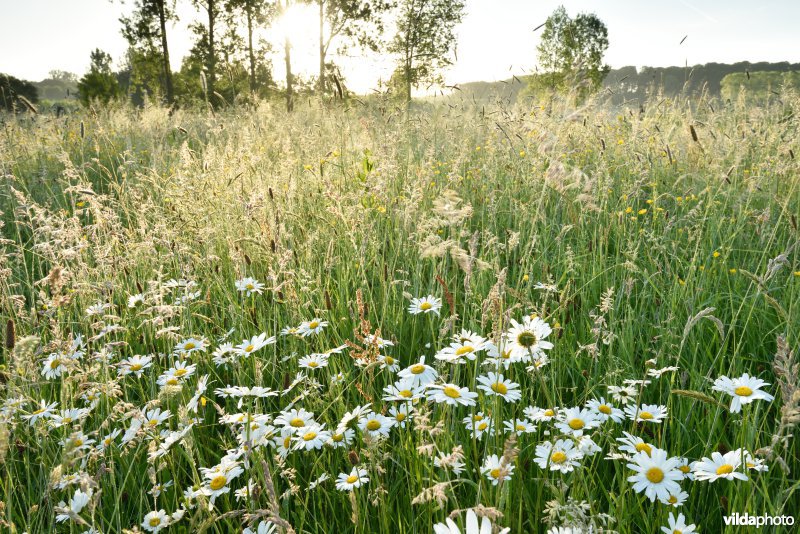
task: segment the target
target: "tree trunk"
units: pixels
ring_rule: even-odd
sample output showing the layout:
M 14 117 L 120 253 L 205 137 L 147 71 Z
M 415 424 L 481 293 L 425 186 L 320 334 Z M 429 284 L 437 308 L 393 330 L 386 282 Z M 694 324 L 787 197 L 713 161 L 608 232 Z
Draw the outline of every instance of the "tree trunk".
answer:
M 284 40 L 286 80 L 286 103 L 288 112 L 293 112 L 293 77 L 291 69 L 291 45 L 289 36 L 287 35 Z M 288 9 L 289 2 L 287 0 L 286 6 Z
M 251 94 L 255 94 L 256 90 L 255 57 L 253 43 L 252 8 L 248 3 L 246 9 L 247 19 L 248 41 L 249 62 L 250 72 L 250 90 Z
M 166 28 L 165 0 L 159 0 L 158 5 L 162 52 L 165 81 L 166 94 L 167 104 L 172 105 L 174 101 L 174 94 L 171 69 L 168 46 Z
M 325 85 L 325 58 L 324 35 L 324 0 L 318 0 L 319 8 L 319 70 L 318 89 L 320 97 L 324 95 Z
M 208 77 L 207 82 L 209 97 L 209 101 L 214 97 L 216 76 L 216 63 L 214 26 L 216 18 L 216 13 L 215 0 L 208 0 L 207 6 L 208 20 L 208 56 L 207 61 Z

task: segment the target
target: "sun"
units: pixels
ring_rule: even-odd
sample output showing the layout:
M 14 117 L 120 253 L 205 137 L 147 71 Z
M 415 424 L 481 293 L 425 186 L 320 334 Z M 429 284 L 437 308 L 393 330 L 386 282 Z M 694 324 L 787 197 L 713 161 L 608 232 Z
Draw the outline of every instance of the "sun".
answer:
M 319 35 L 319 31 L 318 8 L 309 4 L 293 4 L 276 20 L 272 30 L 273 36 L 282 43 L 287 37 L 293 47 L 299 47 L 307 42 L 318 43 Z

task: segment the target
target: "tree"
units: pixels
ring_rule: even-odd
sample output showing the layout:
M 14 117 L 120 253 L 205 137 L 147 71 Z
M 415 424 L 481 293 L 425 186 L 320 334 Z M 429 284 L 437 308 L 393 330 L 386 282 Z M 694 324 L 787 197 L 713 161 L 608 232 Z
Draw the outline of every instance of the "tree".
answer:
M 206 12 L 206 24 L 198 23 L 193 26 L 193 30 L 198 36 L 198 43 L 205 48 L 203 55 L 206 90 L 205 91 L 209 99 L 214 96 L 216 89 L 217 66 L 218 60 L 216 45 L 217 29 L 216 27 L 220 13 L 220 0 L 192 0 L 195 7 Z
M 398 68 L 395 75 L 400 77 L 406 102 L 410 104 L 412 87 L 416 87 L 423 83 L 435 83 L 441 81 L 441 77 L 438 73 L 439 69 L 451 63 L 449 56 L 456 42 L 455 26 L 463 19 L 465 0 L 401 0 L 397 21 L 397 32 L 389 47 L 389 51 L 398 55 Z
M 284 39 L 284 57 L 286 76 L 286 104 L 288 112 L 292 112 L 294 104 L 293 99 L 293 76 L 291 68 L 291 45 L 290 38 L 287 34 Z M 281 14 L 285 14 L 288 10 L 290 6 L 290 0 L 285 0 L 285 2 L 281 7 Z
M 0 109 L 4 109 L 10 111 L 27 108 L 29 104 L 34 104 L 38 102 L 38 93 L 36 87 L 30 82 L 18 79 L 9 75 L 0 73 Z M 25 100 L 28 101 L 26 105 Z
M 90 56 L 91 62 L 89 72 L 82 77 L 78 83 L 79 98 L 83 104 L 88 106 L 93 100 L 98 100 L 105 104 L 120 95 L 120 89 L 118 81 L 111 69 L 111 65 L 112 59 L 110 55 L 98 48 L 93 51 Z
M 258 60 L 265 55 L 256 50 L 254 43 L 254 34 L 257 29 L 266 25 L 274 18 L 277 10 L 277 2 L 266 2 L 263 0 L 229 0 L 227 7 L 231 10 L 237 10 L 241 12 L 244 18 L 247 36 L 247 51 L 249 78 L 249 84 L 250 92 L 254 94 L 262 84 L 259 79 L 258 72 L 264 63 Z
M 538 49 L 539 63 L 545 73 L 545 79 L 552 89 L 562 89 L 574 81 L 586 83 L 593 90 L 598 89 L 610 68 L 602 62 L 604 53 L 608 47 L 608 33 L 605 25 L 595 14 L 580 14 L 573 19 L 569 17 L 564 7 L 560 6 L 547 19 Z
M 141 61 L 145 58 L 153 58 L 160 61 L 163 79 L 162 83 L 168 104 L 172 104 L 174 100 L 173 78 L 171 69 L 166 27 L 167 22 L 177 20 L 175 12 L 175 0 L 136 0 L 132 14 L 119 20 L 123 24 L 122 33 L 134 51 L 133 55 Z M 136 76 L 135 69 L 131 75 Z M 132 67 L 137 65 L 133 62 Z
M 385 0 L 316 0 L 319 10 L 319 72 L 317 81 L 319 93 L 324 94 L 326 87 L 326 71 L 331 68 L 325 61 L 331 45 L 338 37 L 342 37 L 363 47 L 375 51 L 378 47 L 378 38 L 383 32 L 382 14 L 389 10 L 392 6 L 392 2 Z M 325 32 L 326 21 L 328 28 L 327 36 Z
M 78 79 L 77 75 L 71 72 L 56 69 L 49 71 L 48 75 L 48 79 L 54 80 L 66 83 L 77 83 Z

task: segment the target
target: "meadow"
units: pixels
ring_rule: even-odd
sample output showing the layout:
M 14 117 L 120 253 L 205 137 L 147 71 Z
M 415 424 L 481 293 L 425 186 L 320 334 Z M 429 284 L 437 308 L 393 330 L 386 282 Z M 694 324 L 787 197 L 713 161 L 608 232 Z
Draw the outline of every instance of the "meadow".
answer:
M 798 509 L 800 386 L 796 349 L 800 333 L 799 164 L 800 98 L 789 90 L 768 107 L 696 97 L 654 98 L 640 106 L 611 107 L 600 97 L 578 105 L 562 99 L 508 106 L 460 101 L 418 103 L 409 111 L 378 100 L 337 105 L 305 102 L 291 114 L 272 104 L 215 111 L 112 107 L 62 116 L 4 115 L 0 138 L 1 284 L 4 341 L 0 372 L 0 532 L 85 532 L 479 532 L 474 515 L 512 532 L 724 532 L 726 514 L 795 515 Z

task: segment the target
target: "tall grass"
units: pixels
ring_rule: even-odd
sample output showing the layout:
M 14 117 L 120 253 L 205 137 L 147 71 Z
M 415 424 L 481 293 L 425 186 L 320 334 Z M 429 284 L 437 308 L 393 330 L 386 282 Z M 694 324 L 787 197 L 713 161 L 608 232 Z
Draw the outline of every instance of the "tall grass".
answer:
M 0 530 L 14 532 L 85 531 L 88 523 L 105 533 L 134 528 L 152 510 L 178 511 L 186 488 L 203 483 L 199 467 L 211 467 L 236 444 L 234 433 L 219 421 L 223 413 L 246 411 L 276 414 L 294 400 L 332 428 L 345 412 L 365 403 L 382 410 L 382 389 L 396 378 L 376 365 L 358 366 L 350 347 L 287 394 L 243 404 L 214 396 L 213 389 L 227 385 L 287 387 L 298 373 L 298 357 L 356 341 L 365 326 L 396 344 L 385 351 L 406 367 L 425 354 L 427 363 L 462 328 L 495 337 L 523 314 L 535 313 L 554 326 L 550 364 L 537 374 L 518 367 L 505 372 L 524 390 L 522 402 L 504 405 L 482 395 L 475 409 L 420 403 L 418 419 L 383 441 L 357 439 L 350 448 L 291 453 L 282 461 L 270 447 L 249 452 L 246 469 L 211 511 L 201 505 L 190 509 L 171 531 L 232 532 L 255 516 L 280 516 L 297 532 L 427 532 L 454 510 L 484 505 L 498 524 L 519 532 L 543 531 L 553 525 L 590 523 L 620 532 L 655 532 L 672 509 L 632 491 L 626 462 L 607 459 L 623 429 L 690 460 L 739 448 L 757 452 L 770 468 L 744 482 L 683 482 L 689 498 L 679 510 L 706 532 L 722 531 L 725 513 L 796 514 L 798 445 L 790 436 L 798 402 L 779 393 L 797 391 L 790 374 L 774 375 L 778 336 L 785 336 L 786 351 L 798 345 L 800 291 L 798 161 L 798 96 L 787 92 L 780 105 L 764 108 L 707 99 L 655 99 L 639 107 L 613 109 L 597 99 L 577 109 L 559 101 L 509 108 L 431 105 L 407 114 L 377 105 L 332 109 L 308 105 L 290 115 L 268 105 L 209 114 L 189 111 L 103 109 L 63 118 L 5 116 L 0 134 L 0 209 L 3 221 L 2 314 L 14 332 L 2 354 L 2 397 L 6 402 L 23 396 L 29 403 L 0 417 Z M 605 424 L 593 438 L 604 450 L 567 476 L 543 470 L 533 463 L 535 446 L 548 438 L 549 425 L 513 440 L 504 432 L 476 441 L 460 421 L 478 409 L 494 417 L 498 429 L 526 406 L 578 406 L 628 379 L 644 379 L 647 369 L 678 366 L 642 390 L 642 402 L 667 405 L 669 416 L 662 425 Z M 177 429 L 193 417 L 183 407 L 194 392 L 195 376 L 183 388 L 162 390 L 155 380 L 173 362 L 176 343 L 190 336 L 207 338 L 212 348 L 190 358 L 211 384 L 190 434 L 162 459 L 148 462 L 148 439 L 103 451 L 73 451 L 59 444 L 75 430 L 23 421 L 41 399 L 76 408 L 87 389 L 104 392 L 81 430 L 98 440 L 114 428 L 127 429 L 131 414 L 146 405 L 172 410 L 165 428 Z M 270 335 L 314 316 L 331 322 L 320 335 L 304 338 L 288 336 L 229 369 L 213 365 L 210 352 L 232 328 L 231 342 L 266 331 Z M 725 410 L 729 400 L 710 390 L 714 378 L 745 373 L 765 378 L 776 401 L 752 403 L 739 415 Z M 82 483 L 99 494 L 77 520 L 55 527 L 55 506 L 74 491 L 54 489 L 52 482 L 67 473 L 86 473 Z M 40 373 L 41 361 L 81 332 L 88 341 L 86 357 L 58 379 L 46 380 Z M 325 472 L 333 478 L 356 463 L 368 469 L 371 481 L 351 494 L 335 490 L 331 479 L 310 491 L 307 485 Z M 505 451 L 517 466 L 510 481 L 493 487 L 479 471 L 485 457 Z M 118 377 L 114 364 L 135 354 L 162 354 L 141 378 Z M 187 305 L 175 305 L 163 283 L 172 278 L 196 280 L 200 296 Z M 430 451 L 448 452 L 461 445 L 467 469 L 460 476 L 435 468 Z M 440 374 L 472 389 L 484 368 L 474 362 L 459 368 L 436 362 Z M 445 299 L 441 317 L 407 314 L 409 297 L 431 294 Z M 245 298 L 233 285 L 245 275 L 266 283 L 265 294 Z M 127 308 L 127 296 L 141 292 L 151 299 L 145 310 Z M 251 477 L 259 490 L 239 502 L 233 495 Z M 103 316 L 87 317 L 85 309 L 100 301 L 114 305 Z M 157 498 L 147 494 L 152 485 L 175 482 Z M 88 356 L 104 348 L 113 355 L 107 364 Z M 534 288 L 536 281 L 556 286 L 554 293 Z M 333 386 L 329 377 L 341 372 L 345 380 Z M 110 324 L 121 328 L 97 337 Z

